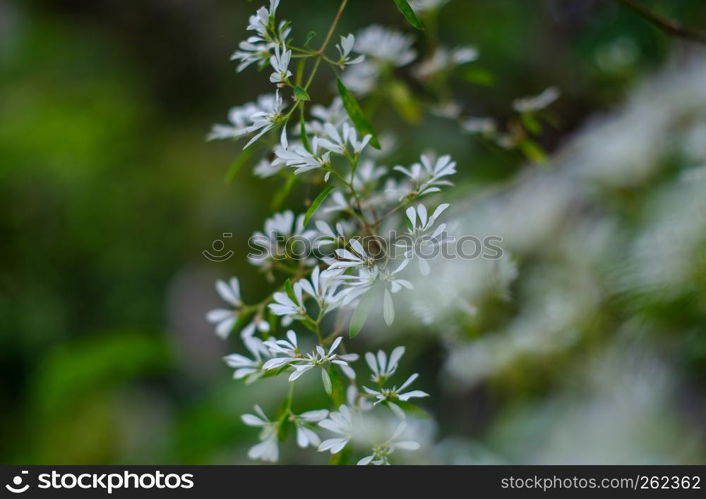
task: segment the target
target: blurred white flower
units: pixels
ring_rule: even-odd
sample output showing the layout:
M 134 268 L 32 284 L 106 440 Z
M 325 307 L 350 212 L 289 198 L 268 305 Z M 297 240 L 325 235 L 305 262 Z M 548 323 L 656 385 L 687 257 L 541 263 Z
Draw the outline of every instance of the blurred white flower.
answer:
M 340 452 L 348 443 L 353 437 L 353 424 L 351 410 L 345 405 L 340 405 L 338 412 L 331 412 L 328 417 L 318 423 L 319 426 L 337 435 L 336 437 L 325 440 L 319 445 L 318 450 L 322 452 L 329 451 L 333 454 Z
M 546 108 L 560 98 L 560 91 L 555 87 L 548 88 L 538 95 L 534 96 L 517 99 L 513 102 L 513 108 L 515 111 L 523 113 L 528 112 L 535 112 Z
M 215 332 L 220 337 L 224 339 L 228 337 L 236 322 L 238 317 L 238 311 L 243 305 L 241 300 L 239 282 L 237 278 L 233 277 L 228 282 L 221 280 L 216 281 L 216 290 L 222 299 L 234 307 L 234 309 L 215 309 L 208 312 L 206 317 L 208 322 L 216 324 Z
M 257 459 L 265 461 L 276 462 L 279 458 L 278 435 L 278 424 L 269 420 L 258 404 L 254 406 L 256 415 L 250 414 L 245 414 L 241 416 L 242 421 L 249 426 L 258 427 L 262 428 L 260 435 L 259 434 L 260 443 L 250 448 L 247 455 L 252 459 Z
M 372 454 L 363 458 L 358 461 L 357 465 L 390 465 L 389 457 L 396 449 L 408 450 L 412 451 L 420 448 L 419 442 L 408 440 L 397 440 L 404 432 L 406 428 L 406 423 L 402 420 L 398 425 L 389 440 L 373 447 Z

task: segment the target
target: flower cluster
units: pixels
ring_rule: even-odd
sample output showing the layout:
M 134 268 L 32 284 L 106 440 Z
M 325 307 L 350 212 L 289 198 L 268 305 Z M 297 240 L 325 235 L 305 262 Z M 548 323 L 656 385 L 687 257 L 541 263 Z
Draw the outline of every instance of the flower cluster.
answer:
M 412 239 L 425 236 L 425 244 L 439 244 L 447 225 L 438 222 L 450 204 L 435 202 L 432 197 L 450 185 L 457 165 L 448 155 L 423 154 L 414 164 L 385 166 L 378 163 L 390 153 L 391 135 L 377 135 L 357 103 L 394 70 L 415 62 L 414 37 L 376 25 L 336 38 L 335 29 L 348 0 L 343 0 L 337 17 L 319 49 L 310 48 L 311 37 L 299 46 L 294 43 L 290 23 L 277 19 L 278 0 L 273 0 L 250 18 L 248 29 L 254 33 L 233 54 L 240 71 L 251 65 L 270 68 L 269 81 L 274 87 L 273 92 L 229 111 L 229 125 L 214 125 L 209 139 L 246 139 L 245 149 L 257 144 L 255 174 L 261 177 L 281 177 L 322 187 L 306 213 L 296 215 L 289 210 L 274 214 L 250 240 L 263 251 L 248 259 L 272 282 L 279 282 L 279 288 L 258 304 L 246 304 L 241 298 L 238 278 L 217 282 L 217 291 L 230 308 L 211 310 L 207 317 L 224 339 L 237 330 L 247 353 L 235 353 L 224 358 L 236 378 L 250 383 L 265 377 L 285 376 L 291 388 L 282 408 L 270 419 L 260 407 L 242 417 L 244 424 L 261 429 L 259 443 L 249 450 L 250 458 L 277 462 L 280 442 L 288 427 L 295 429 L 297 446 L 332 453 L 338 460 L 347 449 L 361 453 L 358 464 L 389 464 L 389 456 L 396 450 L 416 450 L 420 444 L 402 435 L 408 431 L 407 414 L 413 402 L 429 395 L 411 387 L 419 375 L 415 373 L 394 381 L 405 347 L 397 346 L 389 355 L 382 350 L 364 355 L 370 375 L 361 377 L 360 355 L 348 351 L 350 341 L 363 329 L 369 315 L 378 312 L 374 304 L 381 303 L 380 312 L 388 327 L 395 321 L 395 294 L 414 288 L 404 274 L 412 272 L 409 263 L 417 257 L 407 250 L 395 255 L 382 251 L 392 231 L 405 231 Z M 330 399 L 330 407 L 296 408 L 294 385 L 317 372 L 323 389 Z M 322 63 L 343 74 L 336 80 L 339 93 L 328 105 L 313 104 L 309 89 Z M 463 48 L 439 53 L 416 72 L 425 76 L 476 59 L 476 49 Z M 294 260 L 285 248 L 293 240 L 318 240 L 319 256 Z M 444 2 L 416 2 L 415 8 L 439 8 Z M 370 426 L 382 420 L 387 432 L 370 432 Z M 430 263 L 419 260 L 421 274 L 430 274 Z M 336 55 L 330 55 L 329 45 L 335 45 Z

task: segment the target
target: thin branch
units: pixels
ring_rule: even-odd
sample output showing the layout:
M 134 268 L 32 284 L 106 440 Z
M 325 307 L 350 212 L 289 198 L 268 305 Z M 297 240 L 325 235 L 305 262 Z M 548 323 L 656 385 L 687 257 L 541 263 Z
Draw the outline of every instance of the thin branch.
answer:
M 663 18 L 648 8 L 643 5 L 637 0 L 614 0 L 632 10 L 641 16 L 659 29 L 670 35 L 694 42 L 700 43 L 706 45 L 706 33 L 687 28 L 672 20 Z

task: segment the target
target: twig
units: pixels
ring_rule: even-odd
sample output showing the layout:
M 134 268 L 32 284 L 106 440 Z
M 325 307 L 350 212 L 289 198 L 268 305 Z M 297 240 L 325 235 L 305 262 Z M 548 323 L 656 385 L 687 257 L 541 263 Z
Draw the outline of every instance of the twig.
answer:
M 694 42 L 700 43 L 706 45 L 706 33 L 687 28 L 672 20 L 663 18 L 643 5 L 637 0 L 614 0 L 632 10 L 661 30 L 670 35 Z

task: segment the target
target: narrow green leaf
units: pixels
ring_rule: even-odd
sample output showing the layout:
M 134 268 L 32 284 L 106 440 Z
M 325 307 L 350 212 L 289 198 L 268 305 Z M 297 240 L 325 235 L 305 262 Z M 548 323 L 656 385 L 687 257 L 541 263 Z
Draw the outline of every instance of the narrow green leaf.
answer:
M 531 161 L 538 164 L 546 164 L 547 160 L 547 156 L 545 152 L 541 146 L 537 143 L 529 139 L 524 139 L 519 145 L 520 148 L 524 155 Z
M 311 99 L 307 91 L 303 88 L 299 86 L 295 86 L 293 90 L 294 94 L 296 100 L 301 101 L 310 101 Z
M 528 131 L 534 135 L 539 135 L 542 131 L 542 126 L 541 124 L 532 113 L 522 113 L 520 116 L 522 122 L 527 131 Z
M 254 151 L 253 149 L 245 149 L 231 164 L 228 169 L 226 176 L 226 183 L 231 183 L 239 171 L 245 163 L 249 160 L 252 155 Z
M 358 132 L 364 135 L 372 135 L 371 145 L 376 149 L 380 149 L 380 145 L 375 130 L 365 116 L 356 98 L 347 88 L 339 78 L 337 78 L 337 85 L 339 93 L 342 99 L 343 104 L 346 111 Z
M 308 32 L 305 39 L 304 45 L 306 48 L 309 44 L 313 39 L 313 38 L 317 36 L 317 33 L 313 30 Z
M 487 69 L 476 66 L 471 66 L 464 69 L 461 73 L 461 77 L 470 83 L 471 83 L 483 86 L 491 86 L 495 83 L 495 78 L 493 74 Z
M 425 30 L 423 25 L 416 15 L 414 11 L 409 4 L 407 0 L 393 0 L 397 7 L 409 23 L 411 25 L 415 28 L 419 30 Z
M 290 174 L 285 182 L 275 194 L 272 199 L 271 206 L 272 210 L 278 211 L 282 204 L 289 194 L 294 186 L 297 180 L 297 176 L 293 174 Z
M 304 220 L 304 226 L 308 225 L 311 219 L 321 205 L 335 188 L 334 186 L 329 186 L 319 193 L 319 194 L 314 200 L 311 205 L 306 212 Z
M 353 338 L 359 334 L 367 320 L 372 302 L 373 292 L 369 292 L 361 298 L 358 306 L 352 315 L 349 326 L 349 337 Z
M 326 391 L 327 395 L 331 396 L 332 394 L 333 388 L 331 379 L 326 368 L 322 368 L 321 372 L 322 374 L 322 379 L 325 391 Z
M 413 124 L 418 122 L 421 117 L 421 109 L 408 87 L 402 81 L 396 80 L 391 82 L 389 87 L 390 97 L 395 108 L 402 118 L 408 122 Z
M 391 326 L 394 321 L 395 316 L 393 300 L 391 294 L 389 290 L 385 289 L 384 296 L 383 308 L 383 312 L 384 320 L 387 326 Z

